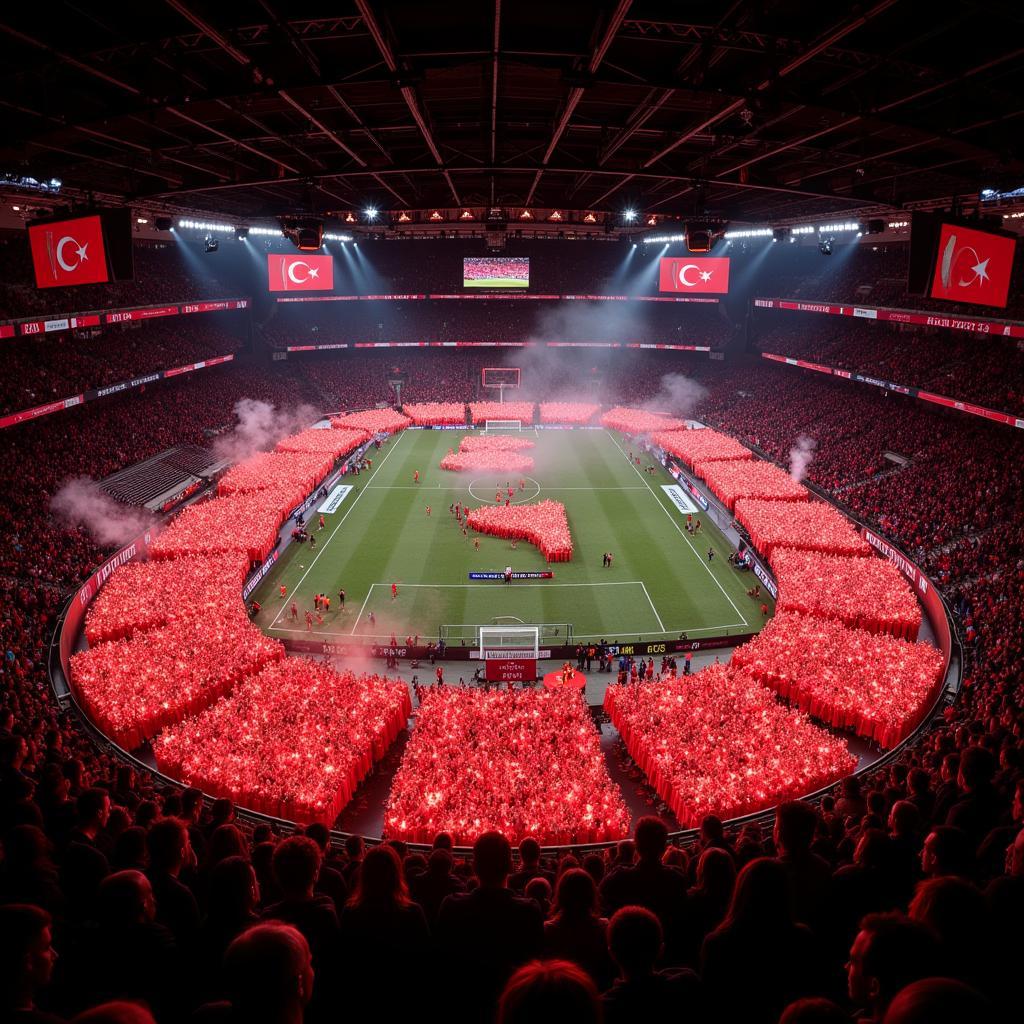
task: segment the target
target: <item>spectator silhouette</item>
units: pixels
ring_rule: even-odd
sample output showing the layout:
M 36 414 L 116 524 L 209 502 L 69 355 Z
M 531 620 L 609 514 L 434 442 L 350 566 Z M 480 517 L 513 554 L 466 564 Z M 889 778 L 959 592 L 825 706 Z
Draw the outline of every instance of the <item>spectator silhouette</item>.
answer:
M 252 926 L 232 941 L 224 957 L 224 975 L 228 1001 L 204 1005 L 195 1016 L 196 1024 L 302 1024 L 305 1011 L 313 996 L 315 975 L 310 948 L 298 928 L 278 922 L 267 922 Z
M 643 906 L 655 913 L 661 923 L 664 934 L 666 963 L 675 964 L 682 962 L 683 923 L 687 912 L 687 884 L 685 875 L 681 870 L 664 864 L 662 860 L 667 844 L 668 831 L 664 822 L 657 817 L 647 816 L 639 819 L 634 830 L 634 840 L 637 857 L 637 864 L 618 867 L 607 875 L 601 884 L 600 893 L 603 907 L 610 914 L 625 906 Z
M 209 999 L 224 997 L 221 980 L 221 966 L 226 949 L 237 936 L 259 921 L 257 912 L 260 894 L 255 872 L 247 859 L 241 856 L 228 856 L 214 866 L 209 875 L 207 914 L 198 938 L 198 955 L 204 996 Z
M 72 1024 L 156 1024 L 155 1018 L 149 1009 L 140 1003 L 122 1000 L 103 1003 L 79 1014 L 73 1019 Z
M 436 922 L 442 903 L 450 894 L 466 892 L 465 883 L 453 873 L 453 857 L 447 848 L 434 848 L 429 856 L 426 870 L 408 882 L 414 899 L 423 909 L 428 923 L 431 927 Z
M 609 924 L 608 938 L 610 954 L 618 969 L 618 977 L 603 995 L 606 1024 L 624 1024 L 635 1021 L 664 1020 L 684 1006 L 695 1019 L 701 1019 L 701 986 L 697 975 L 691 970 L 678 968 L 657 970 L 656 965 L 663 955 L 663 931 L 657 916 L 648 909 L 637 906 L 627 906 L 616 911 Z
M 615 975 L 615 967 L 609 955 L 607 935 L 608 921 L 596 913 L 597 891 L 592 877 L 583 868 L 570 868 L 559 877 L 550 918 L 545 922 L 543 950 L 545 957 L 573 962 L 583 968 L 602 992 L 611 984 Z
M 511 868 L 511 846 L 505 837 L 496 832 L 487 832 L 478 838 L 473 847 L 473 868 L 479 884 L 473 892 L 452 894 L 442 903 L 437 924 L 439 952 L 448 958 L 452 972 L 447 979 L 450 990 L 455 994 L 453 1012 L 477 1020 L 487 1019 L 492 1013 L 498 994 L 515 969 L 539 954 L 543 937 L 543 919 L 536 902 L 516 895 L 506 887 Z
M 294 926 L 305 938 L 312 956 L 314 969 L 321 973 L 336 949 L 338 933 L 338 920 L 332 900 L 327 896 L 315 893 L 315 885 L 321 863 L 320 849 L 314 841 L 304 836 L 293 836 L 282 841 L 273 851 L 273 870 L 282 898 L 264 909 L 263 919 L 280 921 Z
M 506 984 L 499 1001 L 497 1018 L 498 1024 L 602 1024 L 601 1001 L 592 979 L 575 964 L 562 960 L 552 959 L 531 962 L 518 969 Z
M 39 993 L 50 984 L 56 956 L 52 946 L 52 919 L 46 911 L 36 906 L 13 903 L 0 907 L 0 1017 L 11 1024 L 59 1024 L 59 1018 L 39 1008 L 36 1003 Z
M 831 883 L 832 869 L 826 860 L 811 850 L 819 820 L 817 811 L 810 805 L 801 801 L 787 801 L 776 807 L 774 839 L 778 860 L 785 870 L 789 889 L 794 920 L 819 930 L 828 912 Z
M 848 995 L 852 1002 L 866 1013 L 868 1020 L 880 1021 L 894 997 L 905 985 L 936 973 L 939 961 L 938 949 L 934 938 L 927 928 L 898 912 L 866 915 L 850 950 L 847 966 Z
M 728 1001 L 737 1018 L 750 1022 L 775 1022 L 784 1006 L 800 995 L 820 994 L 823 984 L 820 946 L 807 926 L 793 920 L 786 868 L 778 859 L 760 858 L 746 865 L 738 875 L 729 911 L 723 923 L 705 939 L 701 954 L 702 974 L 711 1004 Z
M 109 872 L 108 860 L 98 847 L 96 839 L 108 820 L 111 808 L 110 798 L 106 791 L 98 788 L 89 788 L 82 791 L 76 799 L 77 825 L 71 832 L 69 844 L 63 856 L 61 882 L 67 901 L 68 916 L 79 921 L 95 918 L 97 892 L 99 885 Z
M 893 998 L 881 1024 L 989 1024 L 993 1019 L 993 1009 L 990 1003 L 982 994 L 963 983 L 952 979 L 934 977 L 921 980 L 908 985 Z
M 195 867 L 195 858 L 191 848 L 189 831 L 182 819 L 166 817 L 155 821 L 147 835 L 147 847 L 149 863 L 146 873 L 152 886 L 157 908 L 156 920 L 170 930 L 184 955 L 192 950 L 199 931 L 200 920 L 198 906 L 192 891 L 179 880 L 179 874 L 185 869 Z
M 422 908 L 410 899 L 397 852 L 388 845 L 372 848 L 365 855 L 355 891 L 347 902 L 340 919 L 340 953 L 347 977 L 343 996 L 352 1013 L 370 1015 L 381 1010 L 382 993 L 386 993 L 387 1015 L 401 1020 L 428 1009 L 431 971 L 430 935 Z M 402 965 L 403 983 L 400 988 L 393 985 L 395 966 Z

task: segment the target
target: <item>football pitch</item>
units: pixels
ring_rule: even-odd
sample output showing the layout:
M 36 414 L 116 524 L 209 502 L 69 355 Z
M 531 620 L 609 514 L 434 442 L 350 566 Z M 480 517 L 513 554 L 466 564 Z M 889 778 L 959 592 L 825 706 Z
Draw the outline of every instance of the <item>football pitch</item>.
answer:
M 675 481 L 645 455 L 639 467 L 629 461 L 630 439 L 602 430 L 523 430 L 523 436 L 535 441 L 533 468 L 520 491 L 518 474 L 511 481 L 517 503 L 551 499 L 564 503 L 573 537 L 573 561 L 549 564 L 533 545 L 463 530 L 448 509 L 456 500 L 471 507 L 494 503 L 497 490 L 504 492 L 510 476 L 489 471 L 456 475 L 437 466 L 450 447 L 457 448 L 464 432 L 448 430 L 405 430 L 371 453 L 372 470 L 342 479 L 353 488 L 334 513 L 325 514 L 325 529 L 318 530 L 317 504 L 307 513 L 307 525 L 317 538 L 316 548 L 292 543 L 254 595 L 263 608 L 255 621 L 272 637 L 309 638 L 304 615 L 318 592 L 330 596 L 331 605 L 322 625 L 314 619 L 312 633 L 335 641 L 388 642 L 393 634 L 401 644 L 409 635 L 436 641 L 442 624 L 467 627 L 449 632 L 449 645 L 462 636 L 474 643 L 472 625 L 571 624 L 575 640 L 652 641 L 754 631 L 762 625 L 760 604 L 745 593 L 757 580 L 727 563 L 731 548 L 706 514 L 694 507 L 703 529 L 692 538 L 686 531 L 686 516 L 662 489 Z M 509 564 L 516 572 L 553 571 L 554 579 L 473 581 L 471 572 L 501 572 Z M 298 605 L 299 621 L 291 621 L 291 602 Z M 603 566 L 603 553 L 613 553 L 612 567 Z M 338 591 L 347 593 L 344 610 L 339 606 Z M 279 598 L 281 584 L 287 586 L 287 600 Z

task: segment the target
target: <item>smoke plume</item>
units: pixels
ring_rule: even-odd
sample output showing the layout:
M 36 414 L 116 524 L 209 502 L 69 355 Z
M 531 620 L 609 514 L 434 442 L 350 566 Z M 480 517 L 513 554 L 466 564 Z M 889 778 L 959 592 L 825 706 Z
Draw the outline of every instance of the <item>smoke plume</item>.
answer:
M 213 447 L 218 457 L 235 462 L 240 461 L 258 452 L 268 450 L 282 438 L 307 428 L 318 418 L 318 412 L 310 405 L 300 405 L 290 410 L 278 409 L 268 402 L 251 399 L 243 399 L 236 403 L 234 409 L 238 422 L 232 431 L 215 441 Z
M 152 526 L 155 521 L 154 517 L 139 509 L 120 504 L 102 490 L 94 480 L 86 476 L 68 479 L 51 499 L 51 511 L 70 527 L 84 527 L 96 543 L 104 547 L 117 546 L 127 543 Z
M 800 434 L 795 444 L 790 450 L 789 456 L 790 468 L 790 475 L 794 482 L 798 483 L 802 481 L 806 474 L 807 469 L 813 459 L 817 444 L 815 440 L 804 434 Z
M 683 419 L 689 418 L 701 401 L 709 394 L 704 386 L 680 373 L 669 373 L 661 377 L 659 390 L 656 396 L 644 404 L 643 409 L 649 412 L 659 412 Z

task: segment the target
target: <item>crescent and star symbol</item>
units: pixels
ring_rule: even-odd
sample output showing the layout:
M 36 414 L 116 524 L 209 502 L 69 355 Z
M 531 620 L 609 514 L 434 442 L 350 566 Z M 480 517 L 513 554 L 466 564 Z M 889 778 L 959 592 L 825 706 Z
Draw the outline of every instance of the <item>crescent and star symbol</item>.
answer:
M 317 279 L 319 272 L 318 268 L 312 268 L 305 261 L 298 260 L 291 262 L 288 266 L 287 273 L 288 277 L 293 283 L 302 285 L 311 279 Z M 307 271 L 307 276 L 300 278 L 296 276 L 295 271 L 299 267 L 305 267 Z
M 57 261 L 61 268 L 66 272 L 70 273 L 77 269 L 80 264 L 88 260 L 87 249 L 89 243 L 81 244 L 76 239 L 71 236 L 63 236 L 57 244 L 55 253 Z M 78 257 L 77 261 L 73 263 L 69 263 L 65 258 L 64 253 L 65 248 L 69 243 L 73 244 L 75 248 L 74 250 Z
M 968 287 L 977 282 L 982 283 L 989 280 L 987 269 L 990 258 L 982 260 L 976 250 L 970 246 L 965 246 L 963 249 L 959 250 L 954 258 L 954 265 L 960 252 L 972 254 L 976 262 L 969 267 L 974 273 L 974 277 L 967 279 L 961 277 L 958 282 L 960 287 Z
M 686 275 L 689 270 L 696 270 L 701 280 L 705 283 L 709 281 L 712 275 L 713 271 L 700 271 L 696 264 L 691 263 L 683 266 L 679 272 L 679 281 L 686 287 L 695 287 L 698 282 L 694 280 L 688 280 Z
M 940 277 L 944 288 L 948 291 L 952 283 L 951 277 L 958 264 L 959 257 L 964 254 L 969 262 L 968 266 L 975 276 L 966 278 L 958 275 L 957 283 L 959 287 L 966 288 L 976 284 L 982 285 L 990 280 L 988 269 L 991 257 L 982 259 L 973 246 L 964 246 L 956 249 L 956 234 L 950 236 L 943 256 Z M 976 262 L 969 264 L 971 257 Z

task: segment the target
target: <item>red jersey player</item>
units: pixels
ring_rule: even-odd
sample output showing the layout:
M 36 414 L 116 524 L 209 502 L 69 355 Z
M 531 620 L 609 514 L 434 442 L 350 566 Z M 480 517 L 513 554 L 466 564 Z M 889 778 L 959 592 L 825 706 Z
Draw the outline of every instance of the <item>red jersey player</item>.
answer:
M 291 619 L 293 622 L 298 620 L 298 612 L 297 605 L 293 602 L 291 606 Z
M 305 619 L 307 627 L 307 631 L 311 631 L 312 627 L 312 621 L 313 619 L 312 614 L 309 610 L 305 610 Z
M 419 484 L 420 480 L 419 479 L 419 471 L 415 469 L 413 478 L 414 480 L 414 484 Z
M 519 490 L 524 492 L 525 488 L 525 480 L 522 478 L 520 478 L 519 483 Z
M 514 491 L 513 489 L 510 485 L 507 489 L 507 494 L 509 499 L 511 499 L 514 495 Z
M 283 601 L 286 598 L 287 592 L 287 587 L 284 585 L 280 585 L 279 589 L 280 591 L 280 596 Z
M 426 508 L 426 516 L 429 517 L 431 516 L 431 506 L 427 505 Z
M 398 589 L 397 584 L 393 582 L 391 586 L 392 598 L 394 601 L 397 597 Z

